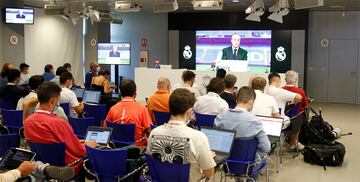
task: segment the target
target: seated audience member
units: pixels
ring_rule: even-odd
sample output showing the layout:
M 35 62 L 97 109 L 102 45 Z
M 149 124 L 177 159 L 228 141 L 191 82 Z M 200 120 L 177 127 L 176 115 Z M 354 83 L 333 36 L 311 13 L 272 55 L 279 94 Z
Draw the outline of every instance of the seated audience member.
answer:
M 147 109 L 139 103 L 135 101 L 136 93 L 136 83 L 132 80 L 123 80 L 120 84 L 120 92 L 123 99 L 119 102 L 113 106 L 111 108 L 107 115 L 106 120 L 111 122 L 129 124 L 136 124 L 135 135 L 135 145 L 140 146 L 146 146 L 146 136 L 148 136 L 150 132 L 151 117 L 150 116 Z M 107 122 L 104 122 L 105 127 Z
M 0 98 L 6 100 L 11 100 L 17 103 L 18 101 L 21 97 L 22 89 L 18 88 L 18 84 L 20 79 L 20 71 L 16 69 L 12 69 L 8 71 L 7 78 L 8 78 L 8 82 L 5 86 L 1 87 L 0 88 Z
M 91 88 L 92 81 L 93 77 L 97 76 L 97 72 L 101 71 L 100 70 L 100 67 L 98 63 L 95 61 L 91 61 L 89 65 L 89 70 L 90 68 L 89 72 L 86 73 L 85 78 L 85 83 L 84 85 L 86 89 Z
M 64 68 L 69 72 L 71 72 L 71 64 L 70 63 L 66 63 L 63 65 L 63 69 Z
M 52 113 L 58 105 L 60 96 L 61 88 L 53 82 L 48 82 L 43 84 L 39 87 L 37 91 L 38 99 L 40 103 L 40 107 L 35 112 L 35 113 L 27 118 L 24 123 L 24 129 L 25 139 L 31 142 L 44 144 L 59 143 L 65 143 L 65 161 L 66 165 L 71 163 L 86 156 L 86 152 L 85 145 L 78 139 L 69 123 L 63 119 L 56 116 Z M 79 173 L 82 168 L 82 162 L 74 165 L 73 167 L 75 170 L 75 175 Z M 97 144 L 93 141 L 84 143 L 94 148 Z
M 266 116 L 279 117 L 281 116 L 279 112 L 279 108 L 275 100 L 272 96 L 265 94 L 264 93 L 265 87 L 267 83 L 266 82 L 265 78 L 261 77 L 256 77 L 252 79 L 252 83 L 251 85 L 254 90 L 256 94 L 256 97 L 252 111 L 253 114 L 258 115 Z
M 30 77 L 29 82 L 27 88 L 26 87 L 22 93 L 22 97 L 19 100 L 17 104 L 17 110 L 23 110 L 23 106 L 24 102 L 28 100 L 28 99 L 35 98 L 37 99 L 37 95 L 36 90 L 44 81 L 44 78 L 40 75 L 35 75 Z M 29 108 L 29 115 L 33 113 L 35 111 L 35 107 L 31 107 L 33 108 Z
M 280 75 L 276 73 L 272 73 L 268 75 L 269 81 L 269 86 L 266 93 L 274 97 L 278 105 L 281 110 L 281 115 L 285 117 L 285 110 L 286 104 L 296 104 L 302 101 L 302 96 L 299 94 L 291 92 L 282 88 L 280 88 L 280 81 L 281 83 Z M 289 135 L 289 151 L 303 150 L 304 146 L 300 143 L 298 143 L 298 138 L 299 132 L 295 132 L 295 133 L 291 132 Z
M 60 85 L 60 77 L 62 73 L 67 72 L 67 68 L 66 70 L 65 68 L 61 66 L 56 69 L 56 74 L 54 78 L 49 81 L 51 81 L 57 84 L 58 85 Z
M 227 102 L 229 106 L 233 106 L 236 105 L 236 96 L 234 96 L 234 87 L 237 81 L 237 77 L 235 75 L 229 74 L 225 76 L 224 81 L 225 85 L 225 89 L 223 93 L 219 96 Z
M 171 89 L 171 93 L 175 90 L 179 88 L 183 88 L 187 89 L 195 95 L 195 97 L 199 97 L 200 95 L 198 89 L 192 87 L 195 81 L 195 76 L 196 76 L 194 72 L 188 70 L 183 72 L 182 77 L 183 83 L 181 84 L 177 84 Z
M 31 181 L 45 181 L 47 177 L 53 179 L 61 180 L 66 181 L 70 180 L 73 176 L 74 175 L 74 171 L 72 168 L 68 167 L 63 167 L 51 166 L 48 164 L 43 164 L 43 163 L 39 161 L 35 162 L 27 161 L 23 161 L 17 169 L 12 170 L 8 171 L 3 171 L 5 172 L 0 171 L 0 182 L 11 182 L 18 181 L 21 177 L 25 177 L 30 175 L 31 179 Z
M 219 95 L 224 91 L 225 87 L 225 85 L 223 79 L 219 78 L 212 78 L 208 86 L 207 87 L 207 95 L 202 96 L 198 97 L 193 107 L 193 111 L 196 113 L 202 114 L 213 115 L 217 115 L 229 109 L 229 107 L 226 101 L 222 99 Z
M 171 116 L 170 120 L 167 123 L 156 128 L 150 134 L 146 153 L 152 156 L 153 158 L 171 163 L 186 164 L 191 164 L 190 168 L 189 181 L 198 181 L 203 176 L 210 178 L 214 173 L 214 168 L 216 164 L 213 158 L 214 154 L 210 150 L 208 139 L 202 132 L 191 128 L 186 125 L 187 122 L 192 113 L 192 106 L 194 105 L 195 99 L 194 95 L 187 89 L 181 88 L 177 89 L 171 94 L 169 104 Z M 166 143 L 166 145 L 162 144 Z
M 150 115 L 152 119 L 153 123 L 155 123 L 154 112 L 153 114 L 154 111 L 161 112 L 169 112 L 169 107 L 170 87 L 170 81 L 169 79 L 165 77 L 160 77 L 157 84 L 157 89 L 158 89 L 147 101 L 147 108 Z
M 101 92 L 101 98 L 100 103 L 102 104 L 106 104 L 107 106 L 107 110 L 109 110 L 112 106 L 116 104 L 117 101 L 116 100 L 112 98 L 112 93 L 114 88 L 115 89 L 116 88 L 115 84 L 111 83 L 110 82 L 110 71 L 106 69 L 104 70 L 99 72 L 99 76 L 97 76 L 93 77 L 91 85 L 92 89 L 96 90 Z
M 71 73 L 66 71 L 67 72 L 62 73 L 60 77 L 60 86 L 62 90 L 61 89 L 60 98 L 60 103 L 69 103 L 70 109 L 70 115 L 73 117 L 77 118 L 78 114 L 80 114 L 83 112 L 84 108 L 84 103 L 82 102 L 78 102 L 76 94 L 72 91 L 73 90 L 68 89 L 72 87 L 73 79 L 73 77 Z
M 280 112 L 282 116 L 284 115 L 286 104 L 290 103 L 292 104 L 296 104 L 300 102 L 302 98 L 303 97 L 299 94 L 294 93 L 286 90 L 282 88 L 280 88 L 281 82 L 281 78 L 279 74 L 275 73 L 270 73 L 268 76 L 269 83 L 269 87 L 267 89 L 266 94 L 267 94 L 274 97 L 276 101 L 279 108 L 280 108 L 281 112 Z
M 9 70 L 14 69 L 14 68 L 13 64 L 9 63 L 5 63 L 2 68 L 0 75 L 0 87 L 1 87 L 5 86 L 8 82 L 8 77 L 7 79 L 8 74 L 7 76 Z
M 51 64 L 47 64 L 44 68 L 44 72 L 42 76 L 43 76 L 46 82 L 50 81 L 55 77 L 54 72 L 54 68 Z
M 19 85 L 24 85 L 28 84 L 29 78 L 30 78 L 29 73 L 29 67 L 30 67 L 29 65 L 25 63 L 21 63 L 20 66 L 20 71 L 21 73 L 20 78 Z
M 291 70 L 290 70 L 286 72 L 285 76 L 286 86 L 283 87 L 283 89 L 287 90 L 294 93 L 300 94 L 302 97 L 301 101 L 297 104 L 298 106 L 297 114 L 305 110 L 303 109 L 306 108 L 308 105 L 308 103 L 305 92 L 304 90 L 295 86 L 295 85 L 298 80 L 298 75 L 295 71 Z
M 218 69 L 216 73 L 216 78 L 219 78 L 224 79 L 226 75 L 227 71 L 226 73 L 226 70 L 221 68 L 222 69 Z
M 246 86 L 239 89 L 237 96 L 237 105 L 235 109 L 224 112 L 218 115 L 215 120 L 215 125 L 217 128 L 231 130 L 236 130 L 236 138 L 251 138 L 255 137 L 258 141 L 258 146 L 256 154 L 256 160 L 258 160 L 266 155 L 270 152 L 271 147 L 270 142 L 267 135 L 264 130 L 261 122 L 256 116 L 251 113 L 256 95 L 253 89 Z M 261 162 L 254 166 L 253 171 L 259 168 L 265 160 L 261 161 Z

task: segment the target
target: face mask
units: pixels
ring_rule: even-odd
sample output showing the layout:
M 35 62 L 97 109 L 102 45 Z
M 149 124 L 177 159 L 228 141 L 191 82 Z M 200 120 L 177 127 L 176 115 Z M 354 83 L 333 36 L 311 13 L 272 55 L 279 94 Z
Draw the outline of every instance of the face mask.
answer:
M 99 65 L 96 69 L 97 73 L 98 72 L 100 71 L 100 67 Z
M 73 87 L 73 84 L 70 84 L 69 87 L 69 89 Z
M 59 104 L 55 106 L 53 110 L 53 114 L 54 113 L 58 110 L 59 106 Z

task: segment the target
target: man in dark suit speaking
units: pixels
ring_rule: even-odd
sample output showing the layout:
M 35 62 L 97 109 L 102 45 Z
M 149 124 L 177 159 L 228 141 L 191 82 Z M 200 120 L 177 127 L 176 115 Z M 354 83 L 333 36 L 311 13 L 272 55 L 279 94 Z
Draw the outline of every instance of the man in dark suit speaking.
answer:
M 109 52 L 109 57 L 120 57 L 120 53 L 117 49 L 117 45 L 113 45 L 112 49 L 113 50 Z
M 247 60 L 247 51 L 241 48 L 240 47 L 241 38 L 239 34 L 235 33 L 234 35 L 233 33 L 231 40 L 232 46 L 224 48 L 222 51 L 223 52 L 222 56 L 222 60 Z

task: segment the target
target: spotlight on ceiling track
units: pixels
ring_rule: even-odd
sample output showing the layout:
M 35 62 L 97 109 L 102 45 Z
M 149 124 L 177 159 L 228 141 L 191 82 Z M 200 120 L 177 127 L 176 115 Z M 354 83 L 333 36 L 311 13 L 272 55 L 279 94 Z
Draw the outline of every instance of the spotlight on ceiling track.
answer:
M 245 10 L 245 13 L 248 14 L 249 14 L 246 18 L 246 20 L 253 21 L 261 22 L 260 15 L 261 17 L 264 13 L 265 9 L 263 0 L 254 0 L 252 5 Z
M 289 8 L 290 8 L 288 0 L 278 0 L 276 4 L 273 6 L 269 8 L 269 12 L 273 12 L 272 13 L 269 17 L 268 15 L 268 19 L 275 21 L 279 23 L 283 23 L 283 16 L 286 16 L 289 12 L 290 11 Z
M 156 13 L 172 12 L 177 10 L 178 8 L 178 4 L 177 0 L 170 0 L 172 1 L 166 0 L 154 0 L 153 3 L 153 12 Z

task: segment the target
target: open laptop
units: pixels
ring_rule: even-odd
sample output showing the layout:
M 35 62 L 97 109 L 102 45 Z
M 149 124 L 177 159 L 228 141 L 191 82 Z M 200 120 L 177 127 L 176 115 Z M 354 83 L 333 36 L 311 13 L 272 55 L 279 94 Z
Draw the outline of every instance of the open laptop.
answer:
M 200 131 L 204 133 L 207 137 L 210 145 L 210 149 L 214 152 L 216 153 L 215 162 L 218 164 L 226 160 L 230 155 L 231 150 L 235 139 L 236 131 L 226 130 L 213 128 L 207 127 L 202 127 Z
M 34 158 L 36 154 L 36 153 L 27 150 L 16 148 L 10 148 L 5 154 L 0 161 L 0 169 L 3 170 L 12 170 L 18 168 L 22 162 L 27 161 L 32 161 Z
M 82 99 L 83 98 L 85 89 L 83 88 L 79 88 L 73 87 L 71 90 L 75 93 L 77 98 L 80 99 Z
M 97 144 L 101 147 L 107 147 L 111 137 L 112 132 L 112 128 L 99 127 L 93 126 L 89 126 L 87 130 L 85 138 L 85 142 L 92 141 L 96 141 Z
M 85 90 L 84 92 L 83 101 L 86 103 L 95 104 L 99 104 L 101 95 L 101 92 L 97 91 Z
M 273 117 L 263 116 L 257 115 L 256 117 L 261 120 L 264 129 L 266 133 L 269 137 L 273 137 L 277 138 L 281 136 L 281 134 L 283 122 L 284 119 L 283 118 Z

